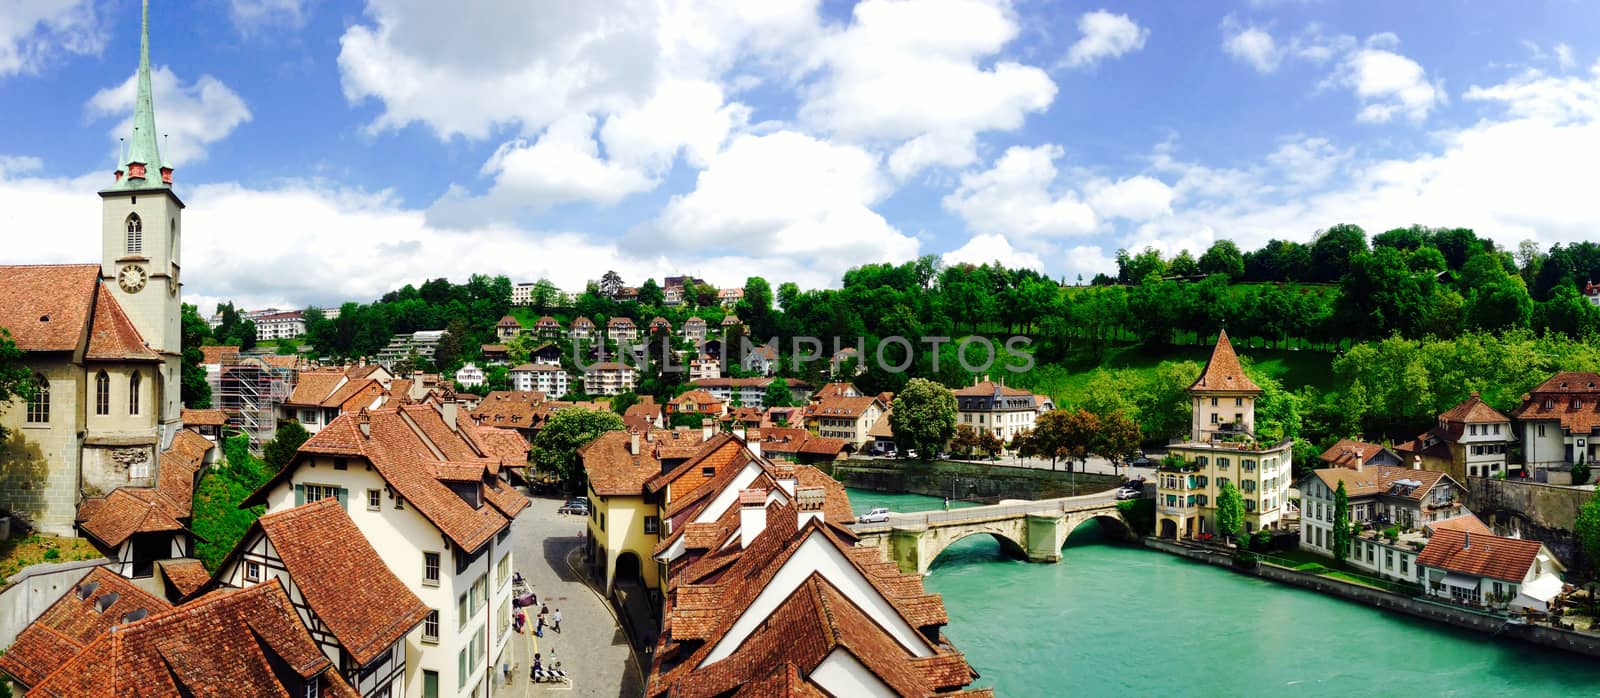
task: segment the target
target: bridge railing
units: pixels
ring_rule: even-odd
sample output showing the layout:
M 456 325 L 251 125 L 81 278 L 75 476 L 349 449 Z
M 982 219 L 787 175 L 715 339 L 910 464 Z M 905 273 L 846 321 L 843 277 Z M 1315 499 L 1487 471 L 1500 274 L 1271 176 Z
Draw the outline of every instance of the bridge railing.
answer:
M 1018 517 L 1033 514 L 1059 514 L 1087 509 L 1094 509 L 1116 504 L 1116 500 L 1113 494 L 1104 494 L 1046 500 L 1013 504 L 993 505 L 938 511 L 892 514 L 886 523 L 856 524 L 851 527 L 856 533 L 879 533 L 888 531 L 897 526 L 936 525 Z

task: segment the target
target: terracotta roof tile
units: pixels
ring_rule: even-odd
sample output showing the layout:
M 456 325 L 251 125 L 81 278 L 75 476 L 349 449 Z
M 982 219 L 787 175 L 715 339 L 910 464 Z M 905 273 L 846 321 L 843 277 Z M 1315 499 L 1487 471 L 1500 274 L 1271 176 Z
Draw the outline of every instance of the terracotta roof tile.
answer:
M 1201 375 L 1188 389 L 1192 392 L 1224 391 L 1229 392 L 1260 392 L 1260 388 L 1247 376 L 1224 330 L 1220 332 L 1212 354 Z
M 194 409 L 184 408 L 181 412 L 181 418 L 184 425 L 201 426 L 222 426 L 226 424 L 227 417 L 225 412 L 219 409 Z
M 1470 512 L 1459 516 L 1424 524 L 1424 527 L 1432 531 L 1443 530 L 1450 530 L 1461 531 L 1479 535 L 1494 535 L 1492 529 Z
M 1478 392 L 1474 391 L 1468 399 L 1446 411 L 1439 416 L 1440 421 L 1471 423 L 1509 423 L 1510 419 L 1505 415 L 1482 401 Z
M 323 695 L 342 697 L 356 695 L 309 635 L 276 579 L 246 590 L 218 592 L 102 634 L 34 688 L 30 695 L 53 696 L 284 695 L 306 680 L 321 680 Z M 292 685 L 285 685 L 278 672 L 292 674 Z
M 366 665 L 421 622 L 430 610 L 405 584 L 395 577 L 337 500 L 331 498 L 261 517 L 256 524 L 265 534 L 308 605 L 358 664 Z
M 133 488 L 123 487 L 115 490 L 105 497 L 100 505 L 92 509 L 92 517 L 80 522 L 81 529 L 113 548 L 119 546 L 135 533 L 170 532 L 186 530 L 178 518 L 187 516 L 187 508 L 182 508 L 175 502 L 151 488 Z
M 23 265 L 3 267 L 0 272 L 0 327 L 6 327 L 18 348 L 24 351 L 74 351 L 79 348 L 90 322 L 95 298 L 100 286 L 98 265 Z
M 107 360 L 160 361 L 160 356 L 149 348 L 108 287 L 99 283 L 86 359 Z
M 1350 439 L 1342 439 L 1320 455 L 1320 460 L 1335 467 L 1354 468 L 1358 458 L 1363 464 L 1370 463 L 1374 457 L 1388 449 L 1380 445 L 1357 441 Z
M 1469 531 L 1437 528 L 1417 558 L 1416 564 L 1450 571 L 1514 582 L 1522 582 L 1543 546 L 1537 541 L 1469 533 Z
M 210 579 L 210 575 L 205 569 L 203 564 L 196 560 L 164 560 L 157 563 L 163 575 L 183 596 L 188 596 L 203 587 Z
M 1571 435 L 1592 435 L 1600 425 L 1600 374 L 1588 372 L 1559 372 L 1541 384 L 1512 412 L 1511 416 L 1519 420 L 1536 421 L 1556 420 Z
M 20 633 L 15 641 L 0 657 L 0 670 L 34 687 L 107 630 L 124 622 L 125 615 L 142 611 L 146 614 L 156 614 L 172 608 L 168 602 L 150 594 L 105 567 L 95 567 L 76 585 L 61 596 Z
M 1359 470 L 1340 467 L 1324 468 L 1313 471 L 1313 475 L 1321 480 L 1331 490 L 1337 490 L 1340 482 L 1344 483 L 1348 497 L 1391 494 L 1420 502 L 1442 480 L 1449 479 L 1448 475 L 1440 472 L 1402 467 L 1368 465 Z M 1397 483 L 1403 480 L 1421 483 L 1410 489 L 1408 494 L 1398 494 Z
M 210 345 L 199 347 L 202 354 L 202 364 L 221 364 L 226 359 L 236 359 L 240 350 L 239 346 Z
M 295 386 L 285 404 L 311 407 L 320 406 L 336 390 L 349 380 L 342 371 L 315 370 L 313 371 L 300 371 Z

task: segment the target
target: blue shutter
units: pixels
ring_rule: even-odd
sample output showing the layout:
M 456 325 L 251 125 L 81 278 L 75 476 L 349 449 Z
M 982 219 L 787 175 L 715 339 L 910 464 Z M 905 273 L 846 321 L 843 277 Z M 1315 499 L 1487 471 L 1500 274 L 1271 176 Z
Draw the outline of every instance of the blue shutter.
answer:
M 348 489 L 341 487 L 336 490 L 336 497 L 342 509 L 343 508 L 348 509 L 347 504 Z
M 303 483 L 294 485 L 295 493 L 295 505 L 298 506 L 305 504 L 305 492 Z

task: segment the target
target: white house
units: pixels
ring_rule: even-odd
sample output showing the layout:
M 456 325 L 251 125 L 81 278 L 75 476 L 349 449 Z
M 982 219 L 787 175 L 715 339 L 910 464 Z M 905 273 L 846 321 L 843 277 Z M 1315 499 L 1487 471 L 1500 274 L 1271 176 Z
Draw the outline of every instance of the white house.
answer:
M 1422 569 L 1422 586 L 1427 595 L 1470 606 L 1506 606 L 1514 609 L 1529 608 L 1542 611 L 1548 609 L 1548 603 L 1564 588 L 1561 576 L 1566 569 L 1547 548 L 1538 541 L 1508 538 L 1466 531 L 1438 530 L 1416 560 Z
M 543 363 L 527 363 L 512 369 L 509 373 L 511 389 L 516 391 L 544 393 L 548 399 L 560 399 L 567 394 L 569 387 L 569 375 L 559 367 Z
M 256 337 L 257 341 L 266 341 L 299 337 L 306 333 L 306 324 L 301 311 L 290 311 L 266 315 L 255 318 Z
M 765 376 L 772 376 L 779 366 L 779 356 L 775 347 L 768 345 L 756 346 L 744 357 L 743 366 L 745 370 Z
M 1006 387 L 1001 383 L 984 380 L 953 391 L 957 401 L 958 423 L 967 425 L 980 433 L 987 431 L 999 438 L 1002 443 L 1010 443 L 1017 434 L 1032 429 L 1037 413 L 1035 395 L 1029 391 Z
M 608 362 L 592 365 L 584 371 L 584 392 L 590 395 L 613 395 L 633 391 L 638 371 L 622 363 Z
M 510 637 L 512 556 L 508 541 L 512 519 L 529 503 L 502 479 L 501 462 L 523 462 L 525 453 L 509 453 L 501 430 L 478 426 L 459 412 L 456 403 L 432 401 L 343 415 L 322 429 L 301 447 L 295 458 L 242 504 L 246 506 L 264 505 L 270 515 L 325 498 L 336 499 L 391 572 L 429 608 L 428 619 L 406 636 L 405 696 L 488 696 L 498 667 L 511 659 L 504 654 Z
M 483 370 L 474 364 L 467 363 L 455 373 L 455 381 L 464 387 L 473 388 L 481 385 L 485 382 L 486 378 Z

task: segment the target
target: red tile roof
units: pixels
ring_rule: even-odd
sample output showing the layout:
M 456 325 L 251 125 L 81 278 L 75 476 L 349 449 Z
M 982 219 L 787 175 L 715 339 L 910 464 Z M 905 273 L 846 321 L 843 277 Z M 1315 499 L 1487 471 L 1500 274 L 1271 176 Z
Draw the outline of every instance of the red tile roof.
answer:
M 1536 387 L 1510 415 L 1518 420 L 1533 421 L 1557 420 L 1563 429 L 1574 435 L 1592 435 L 1600 425 L 1600 374 L 1588 372 L 1560 372 Z
M 438 473 L 441 465 L 476 463 L 488 471 L 499 466 L 499 460 L 478 444 L 474 423 L 458 413 L 456 430 L 446 425 L 439 408 L 430 402 L 343 414 L 314 435 L 303 445 L 298 453 L 366 458 L 379 475 L 455 544 L 468 551 L 475 551 L 510 523 L 511 514 L 497 504 L 475 508 L 441 481 Z M 290 482 L 301 461 L 298 457 L 244 501 L 243 506 L 261 505 L 276 486 Z M 364 435 L 359 424 L 365 418 L 371 435 Z M 485 498 L 492 498 L 485 483 Z M 528 503 L 523 499 L 517 512 Z M 433 456 L 436 449 L 444 458 Z
M 1493 535 L 1493 530 L 1471 513 L 1468 513 L 1439 521 L 1424 524 L 1425 528 L 1435 531 L 1440 530 L 1452 530 L 1470 533 L 1477 535 Z
M 352 698 L 356 695 L 309 635 L 276 579 L 246 590 L 219 592 L 104 633 L 32 689 L 30 696 L 159 696 L 286 695 L 307 680 L 321 680 L 321 695 Z
M 1386 450 L 1384 446 L 1348 439 L 1341 439 L 1326 451 L 1319 456 L 1320 460 L 1335 467 L 1354 468 L 1358 460 L 1364 464 L 1371 463 L 1374 457 L 1382 453 Z
M 19 350 L 28 351 L 75 351 L 80 347 L 90 322 L 96 295 L 100 286 L 98 265 L 20 265 L 0 268 L 0 327 L 6 327 Z
M 1446 474 L 1439 472 L 1412 468 L 1368 465 L 1359 470 L 1341 467 L 1324 468 L 1313 471 L 1313 475 L 1320 479 L 1330 490 L 1337 490 L 1339 483 L 1344 482 L 1348 498 L 1394 492 L 1399 481 L 1405 480 L 1422 483 L 1410 490 L 1409 494 L 1399 495 L 1419 502 L 1442 480 L 1455 481 Z
M 430 610 L 387 566 L 337 500 L 330 498 L 261 517 L 253 527 L 264 533 L 305 601 L 357 664 L 366 665 L 421 622 Z
M 227 417 L 225 412 L 219 409 L 190 409 L 186 408 L 181 411 L 181 420 L 185 425 L 202 426 L 222 426 L 226 424 Z
M 1440 422 L 1487 423 L 1509 423 L 1510 419 L 1505 415 L 1482 401 L 1478 392 L 1474 390 L 1468 399 L 1443 413 L 1439 416 Z
M 211 345 L 199 347 L 202 354 L 202 364 L 221 364 L 225 358 L 236 358 L 241 348 L 236 346 Z
M 108 287 L 100 283 L 98 290 L 86 358 L 96 360 L 159 361 L 161 357 L 149 348 L 144 339 L 128 317 Z
M 313 407 L 320 406 L 337 389 L 349 380 L 343 371 L 335 370 L 321 370 L 301 371 L 298 375 L 295 387 L 285 404 L 289 405 Z
M 96 567 L 76 585 L 61 596 L 20 633 L 12 645 L 0 657 L 0 670 L 29 686 L 36 686 L 52 672 L 69 661 L 83 648 L 109 629 L 125 622 L 123 617 L 141 610 L 147 615 L 159 613 L 172 608 L 168 602 L 150 594 L 105 567 Z
M 1214 392 L 1212 391 L 1258 393 L 1261 389 L 1246 375 L 1224 329 L 1220 332 L 1217 342 L 1201 376 L 1188 388 L 1192 392 Z
M 187 529 L 177 518 L 187 516 L 187 509 L 151 488 L 136 488 L 122 487 L 111 492 L 96 506 L 80 510 L 80 515 L 88 515 L 87 519 L 80 522 L 80 527 L 95 538 L 111 547 L 119 546 L 136 533 L 176 532 Z
M 202 588 L 210 579 L 210 575 L 205 569 L 203 564 L 196 560 L 164 560 L 157 563 L 163 575 L 181 595 L 187 597 Z
M 1417 564 L 1449 571 L 1520 583 L 1526 576 L 1543 546 L 1537 541 L 1470 533 L 1467 531 L 1436 527 L 1425 548 L 1417 555 Z

